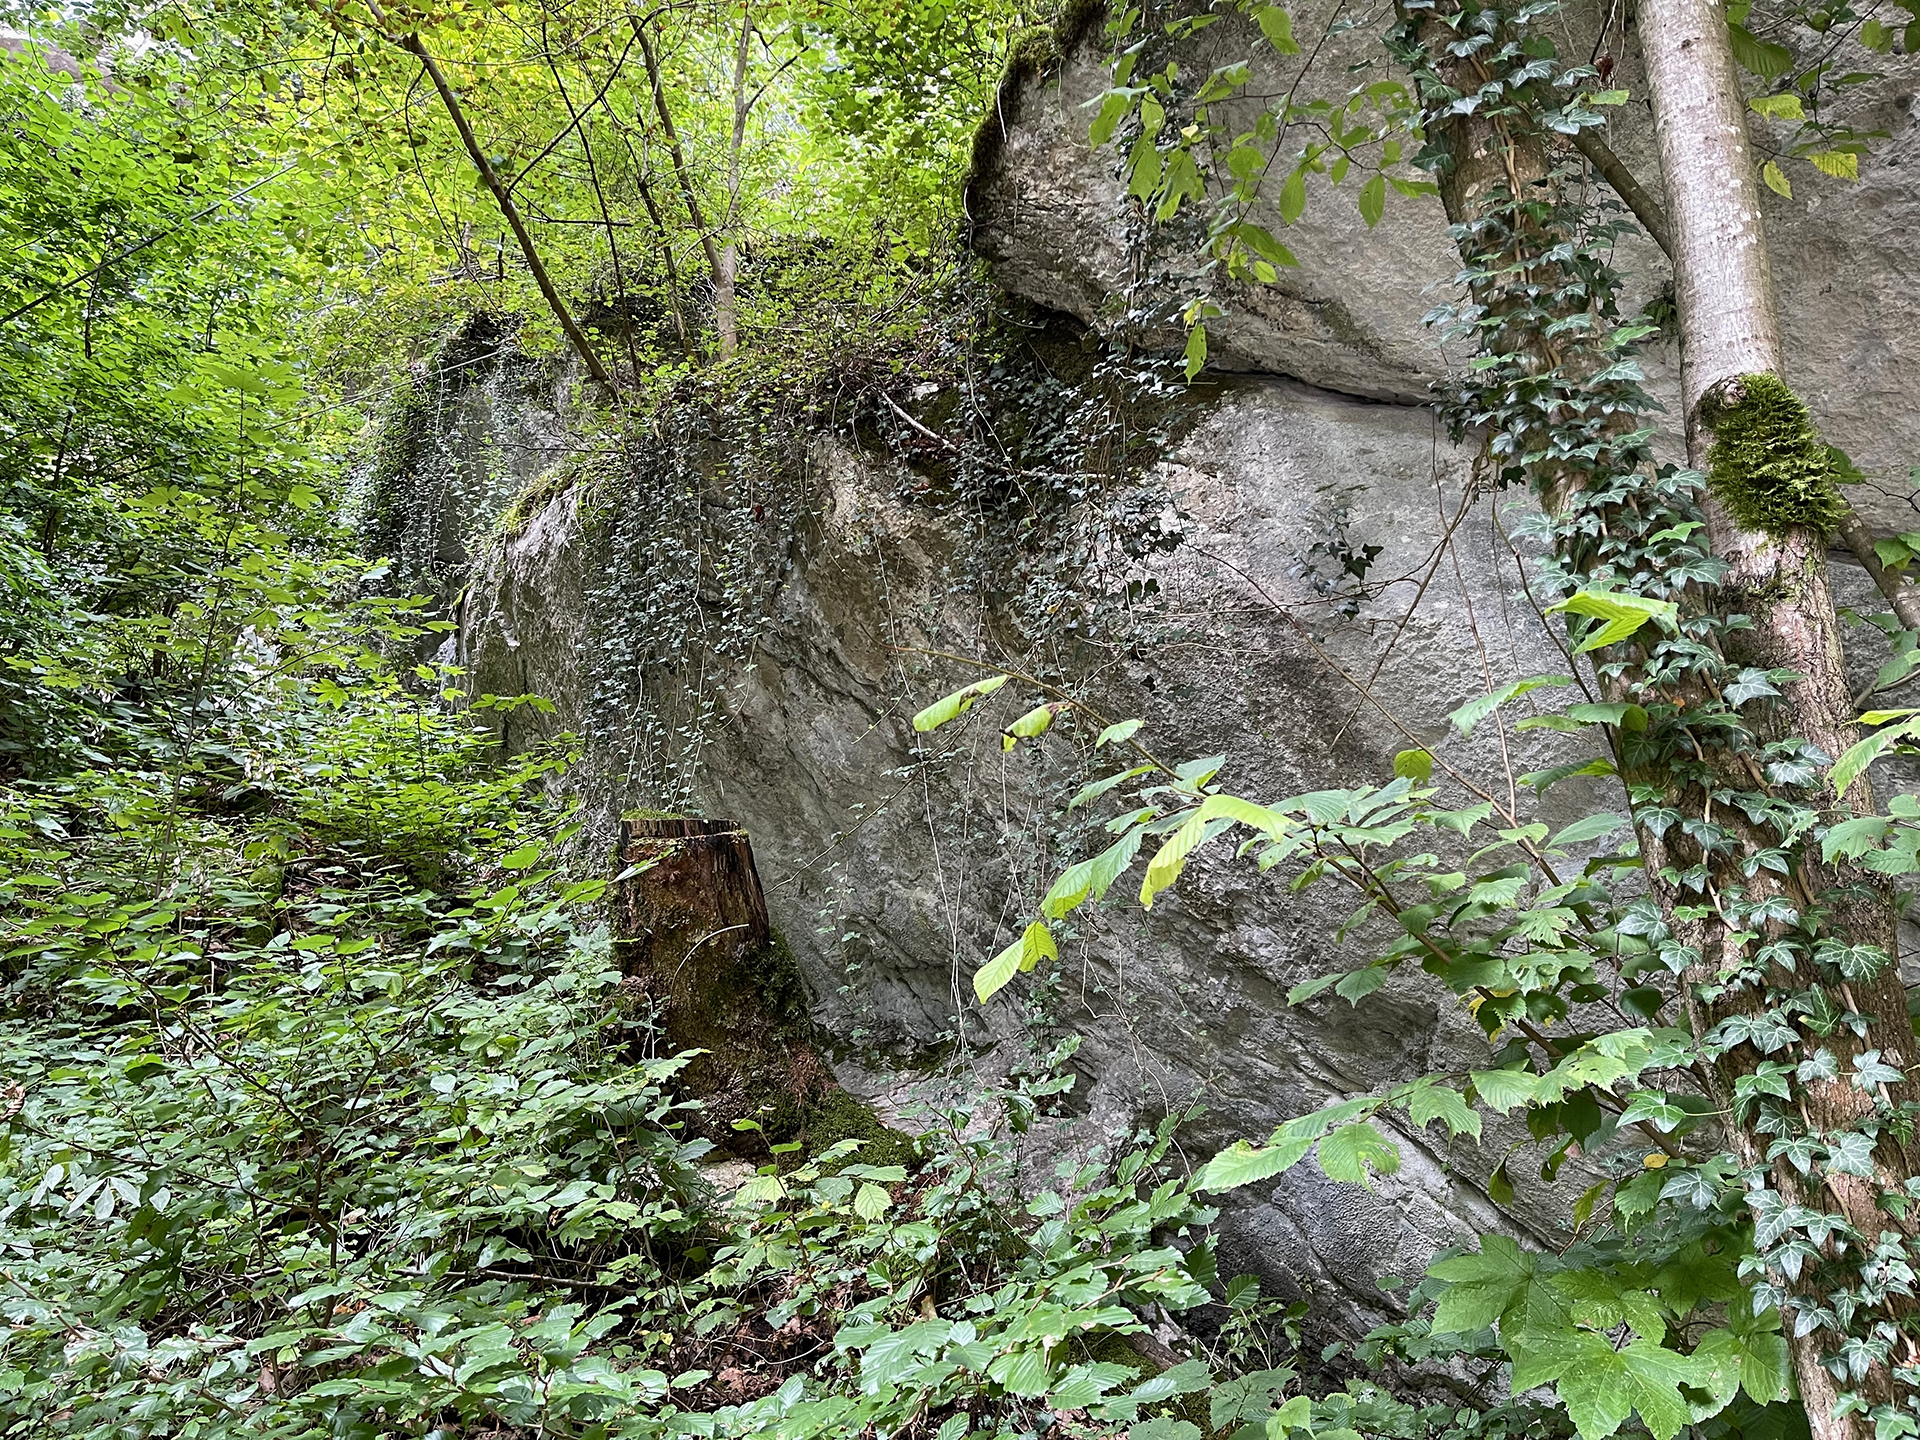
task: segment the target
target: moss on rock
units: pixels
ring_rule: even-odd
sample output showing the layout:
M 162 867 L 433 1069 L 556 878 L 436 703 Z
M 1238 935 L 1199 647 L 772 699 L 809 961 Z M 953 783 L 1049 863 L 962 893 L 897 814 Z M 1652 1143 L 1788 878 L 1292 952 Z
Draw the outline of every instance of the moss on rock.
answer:
M 1069 0 L 1052 26 L 1031 27 L 1017 32 L 1010 41 L 1006 63 L 996 90 L 993 107 L 981 117 L 973 138 L 969 162 L 962 180 L 964 207 L 968 216 L 977 216 L 976 192 L 998 165 L 1009 126 L 1018 118 L 1020 89 L 1027 82 L 1057 69 L 1067 53 L 1108 13 L 1108 0 Z
M 1711 389 L 1700 405 L 1699 420 L 1711 429 L 1715 441 L 1706 456 L 1710 489 L 1743 528 L 1777 534 L 1792 528 L 1807 528 L 1826 536 L 1836 530 L 1845 510 L 1832 457 L 1814 430 L 1808 408 L 1776 374 L 1758 373 L 1737 377 Z

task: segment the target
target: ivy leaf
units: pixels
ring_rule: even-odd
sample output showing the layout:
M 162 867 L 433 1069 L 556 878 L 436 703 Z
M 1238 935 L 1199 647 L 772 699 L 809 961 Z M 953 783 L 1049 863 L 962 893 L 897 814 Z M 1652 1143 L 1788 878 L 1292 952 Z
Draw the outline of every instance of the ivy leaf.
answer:
M 1362 1121 L 1343 1126 L 1320 1140 L 1316 1157 L 1323 1172 L 1332 1180 L 1359 1184 L 1371 1190 L 1369 1168 L 1382 1175 L 1397 1173 L 1401 1164 L 1401 1156 L 1396 1145 L 1380 1134 L 1371 1123 Z

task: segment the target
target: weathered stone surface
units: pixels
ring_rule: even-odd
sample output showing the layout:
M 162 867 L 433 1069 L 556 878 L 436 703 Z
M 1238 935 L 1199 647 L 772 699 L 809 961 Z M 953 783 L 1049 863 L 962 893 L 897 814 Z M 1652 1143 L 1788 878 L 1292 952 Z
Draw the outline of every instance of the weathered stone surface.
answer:
M 1040 995 L 1026 986 L 982 1011 L 968 993 L 970 971 L 1008 940 L 1050 855 L 1018 814 L 1078 783 L 1065 743 L 1001 754 L 998 711 L 985 710 L 942 761 L 917 761 L 908 716 L 964 673 L 910 658 L 899 648 L 964 631 L 977 599 L 945 589 L 951 557 L 967 538 L 952 514 L 899 500 L 899 476 L 831 440 L 815 451 L 821 505 L 749 670 L 730 678 L 698 799 L 709 812 L 737 817 L 753 835 L 774 920 L 791 945 L 823 1023 L 865 1057 L 942 1052 L 959 1036 L 996 1069 L 1056 1032 L 1078 1031 L 1085 1123 L 1117 1131 L 1204 1091 L 1213 1112 L 1192 1133 L 1198 1149 L 1255 1133 L 1321 1102 L 1488 1053 L 1475 1025 L 1449 996 L 1419 990 L 1356 1010 L 1332 999 L 1289 1010 L 1288 987 L 1364 955 L 1331 939 L 1348 901 L 1326 889 L 1297 896 L 1224 855 L 1204 856 L 1150 915 L 1123 901 L 1067 949 L 1062 976 Z M 1358 401 L 1285 380 L 1244 378 L 1193 402 L 1205 409 L 1160 475 L 1189 528 L 1186 544 L 1147 563 L 1186 638 L 1090 680 L 1108 713 L 1146 714 L 1151 743 L 1171 759 L 1223 752 L 1235 787 L 1271 799 L 1330 784 L 1389 779 L 1395 750 L 1442 740 L 1447 712 L 1493 682 L 1553 668 L 1558 657 L 1514 589 L 1513 559 L 1482 513 L 1465 524 L 1414 614 L 1404 615 L 1458 501 L 1462 467 L 1418 409 Z M 1387 1313 L 1375 1277 L 1416 1272 L 1432 1250 L 1493 1222 L 1480 1182 L 1504 1141 L 1448 1152 L 1434 1137 L 1407 1136 L 1408 1169 L 1373 1192 L 1334 1186 L 1305 1169 L 1233 1212 L 1228 1259 L 1315 1294 L 1349 1334 Z M 477 575 L 463 633 L 477 689 L 531 684 L 562 703 L 551 723 L 578 723 L 585 594 L 572 496 L 559 497 Z M 1300 566 L 1338 503 L 1347 503 L 1352 541 L 1383 546 L 1372 574 L 1408 578 L 1316 644 L 1274 611 L 1325 614 Z M 1504 796 L 1508 782 L 1498 749 L 1483 738 L 1445 753 Z M 1396 647 L 1374 693 L 1415 738 L 1393 729 L 1331 667 L 1365 678 L 1389 641 Z M 1538 768 L 1558 754 L 1536 737 L 1517 737 L 1512 773 Z M 1533 1222 L 1550 1233 L 1565 1201 L 1543 1191 L 1530 1199 Z
M 1514 497 L 1483 498 L 1452 533 L 1466 468 L 1417 403 L 1448 359 L 1419 321 L 1455 265 L 1436 204 L 1394 198 L 1374 231 L 1333 191 L 1286 237 L 1303 262 L 1268 296 L 1242 295 L 1215 328 L 1214 357 L 1239 375 L 1195 390 L 1185 435 L 1154 477 L 1182 543 L 1163 554 L 1113 560 L 1072 517 L 990 595 L 959 580 L 981 538 L 974 519 L 928 497 L 894 464 L 834 438 L 810 442 L 776 528 L 718 454 L 704 459 L 694 530 L 750 538 L 726 553 L 758 556 L 755 585 L 734 591 L 671 546 L 614 551 L 606 527 L 654 515 L 667 492 L 632 479 L 595 492 L 592 511 L 569 489 L 481 560 L 464 609 L 460 647 L 477 692 L 546 694 L 558 711 L 505 716 L 511 746 L 566 727 L 590 735 L 585 796 L 601 820 L 647 799 L 622 709 L 676 703 L 701 736 L 687 800 L 752 832 L 774 921 L 790 943 L 820 1021 L 850 1048 L 840 1070 L 851 1086 L 881 1087 L 921 1057 L 962 1055 L 991 1072 L 1068 1031 L 1081 1032 L 1079 1126 L 1118 1133 L 1203 1091 L 1212 1111 L 1189 1132 L 1195 1154 L 1340 1096 L 1486 1056 L 1478 1028 L 1451 997 L 1415 982 L 1353 1009 L 1331 996 L 1289 1009 L 1288 987 L 1366 953 L 1332 938 L 1345 904 L 1325 889 L 1295 895 L 1223 854 L 1204 854 L 1149 915 L 1124 899 L 1082 928 L 1054 977 L 1023 981 L 985 1011 L 971 1002 L 970 972 L 1009 939 L 1064 853 L 1046 848 L 1057 798 L 1082 777 L 1063 737 L 1001 754 L 1002 706 L 931 745 L 909 728 L 913 711 L 973 673 L 918 653 L 930 647 L 1017 661 L 1027 641 L 1010 619 L 1043 572 L 1085 593 L 1152 579 L 1161 591 L 1150 632 L 1083 657 L 1084 693 L 1110 715 L 1146 715 L 1144 738 L 1170 758 L 1224 753 L 1234 787 L 1263 798 L 1389 776 L 1395 751 L 1424 743 L 1497 798 L 1531 802 L 1514 777 L 1577 752 L 1577 741 L 1481 730 L 1467 743 L 1449 735 L 1446 713 L 1507 679 L 1565 668 L 1527 599 L 1497 520 Z M 1920 460 L 1920 412 L 1905 403 L 1920 297 L 1907 240 L 1920 199 L 1909 61 L 1860 100 L 1894 135 L 1852 188 L 1794 169 L 1795 200 L 1767 202 L 1795 379 L 1836 441 L 1882 476 Z M 1434 1248 L 1501 1222 L 1481 1185 L 1512 1136 L 1492 1130 L 1482 1146 L 1403 1134 L 1406 1168 L 1371 1191 L 1332 1185 L 1304 1166 L 1229 1211 L 1225 1262 L 1315 1294 L 1333 1329 L 1354 1334 L 1390 1310 L 1373 1280 L 1416 1273 Z M 1007 106 L 1005 146 L 972 193 L 978 238 L 1003 286 L 1100 326 L 1125 313 L 1132 252 L 1109 162 L 1085 149 L 1083 100 L 1101 81 L 1086 44 Z M 619 611 L 675 584 L 753 642 L 678 656 L 679 669 L 603 642 Z M 1378 545 L 1371 594 L 1340 622 L 1313 586 L 1313 551 L 1343 526 L 1349 545 Z M 1568 1195 L 1520 1177 L 1519 1222 L 1546 1236 L 1565 1220 Z M 1645 111 L 1629 105 L 1615 122 L 1617 148 L 1650 179 L 1655 173 Z M 1596 781 L 1554 789 L 1542 819 L 1614 804 Z M 1620 253 L 1642 298 L 1665 283 L 1652 246 L 1632 241 Z M 1656 393 L 1672 392 L 1672 350 L 1651 356 Z M 1898 528 L 1898 498 L 1878 503 L 1875 520 Z M 1356 59 L 1373 37 L 1354 35 L 1332 52 Z M 1844 570 L 1839 588 L 1864 603 L 1862 576 Z M 1620 56 L 1621 80 L 1641 93 L 1632 52 Z M 618 672 L 645 666 L 652 678 L 621 691 Z M 1372 687 L 1366 703 L 1335 666 Z
M 1860 56 L 1880 77 L 1847 91 L 1840 117 L 1868 132 L 1883 131 L 1853 184 L 1783 156 L 1794 196 L 1762 195 L 1790 371 L 1822 427 L 1877 483 L 1854 497 L 1883 530 L 1912 529 L 1916 516 L 1907 469 L 1920 463 L 1920 407 L 1912 403 L 1920 333 L 1920 279 L 1911 239 L 1920 217 L 1920 57 Z M 1302 262 L 1269 288 L 1229 287 L 1225 315 L 1208 323 L 1213 355 L 1219 367 L 1285 375 L 1346 393 L 1417 404 L 1448 364 L 1443 346 L 1421 322 L 1459 266 L 1438 201 L 1389 195 L 1384 219 L 1369 232 L 1354 206 L 1357 175 L 1337 189 L 1315 176 L 1306 212 L 1289 228 L 1266 206 L 1264 217 Z M 976 243 L 1007 290 L 1095 323 L 1112 324 L 1123 312 L 1139 249 L 1127 218 L 1114 154 L 1089 147 L 1086 101 L 1108 85 L 1097 26 L 1079 39 L 1056 70 L 1023 86 L 994 167 L 975 181 L 971 197 Z M 1630 89 L 1635 99 L 1614 113 L 1608 139 L 1656 194 L 1662 184 L 1638 48 L 1630 34 L 1603 43 L 1619 64 L 1611 83 Z M 1206 69 L 1232 55 L 1261 54 L 1252 89 L 1276 94 L 1300 79 L 1303 61 L 1249 46 L 1238 19 L 1229 16 L 1191 41 L 1181 57 L 1185 69 Z M 1357 29 L 1325 42 L 1299 93 L 1343 95 L 1350 84 L 1387 73 L 1376 35 Z M 1667 288 L 1671 270 L 1651 241 L 1623 240 L 1616 262 L 1628 275 L 1629 309 Z M 1677 348 L 1666 344 L 1646 357 L 1656 396 L 1677 400 Z M 1590 48 L 1601 8 L 1575 4 L 1565 18 L 1576 52 Z M 1756 146 L 1764 155 L 1789 142 L 1794 126 L 1754 119 Z M 1321 2 L 1296 11 L 1296 35 L 1318 35 L 1334 9 Z M 1277 166 L 1268 184 L 1274 194 L 1286 171 Z

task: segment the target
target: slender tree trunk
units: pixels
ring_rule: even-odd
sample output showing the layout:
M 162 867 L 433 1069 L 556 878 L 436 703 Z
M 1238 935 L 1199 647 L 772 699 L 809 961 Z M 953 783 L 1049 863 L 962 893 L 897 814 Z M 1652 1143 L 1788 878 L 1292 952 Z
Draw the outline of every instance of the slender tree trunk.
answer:
M 1743 377 L 1785 372 L 1755 170 L 1746 132 L 1746 112 L 1723 11 L 1710 0 L 1643 0 L 1639 20 L 1668 192 L 1683 348 L 1683 403 L 1689 457 L 1704 469 L 1719 397 L 1737 393 Z M 1752 617 L 1752 629 L 1728 637 L 1734 659 L 1767 669 L 1788 669 L 1803 677 L 1784 686 L 1781 726 L 1837 757 L 1851 741 L 1852 707 L 1821 535 L 1803 528 L 1774 532 L 1742 528 L 1719 503 L 1708 504 L 1715 553 L 1732 567 L 1721 584 L 1726 601 Z M 1792 1203 L 1839 1210 L 1869 1242 L 1895 1224 L 1878 1203 L 1882 1189 L 1899 1190 L 1914 1171 L 1912 1153 L 1888 1133 L 1874 1149 L 1874 1177 L 1825 1175 L 1823 1185 L 1783 1163 L 1773 1165 L 1773 1184 Z M 1891 897 L 1858 874 L 1827 871 L 1814 852 L 1798 858 L 1804 892 L 1846 892 L 1835 905 L 1835 930 L 1849 941 L 1898 953 Z M 1799 1337 L 1788 1327 L 1796 1372 L 1814 1434 L 1822 1440 L 1864 1440 L 1874 1429 L 1865 1414 L 1835 1415 L 1842 1391 L 1822 1357 L 1838 1346 L 1825 1330 Z M 1896 966 L 1842 989 L 1847 1010 L 1867 1016 L 1868 1032 L 1858 1043 L 1912 1061 L 1914 1036 Z M 1857 1125 L 1873 1116 L 1874 1097 L 1838 1078 L 1807 1085 L 1802 1100 L 1810 1127 L 1824 1133 Z M 1873 811 L 1864 776 L 1842 802 L 1829 792 L 1820 799 L 1840 819 Z M 1694 979 L 1696 1023 L 1711 1024 L 1740 1005 L 1705 999 L 1711 972 Z M 1867 1373 L 1859 1389 L 1879 1404 L 1893 1399 L 1893 1378 L 1884 1362 Z M 1766 1164 L 1766 1137 L 1741 1132 L 1736 1145 L 1749 1165 Z
M 728 156 L 727 189 L 727 210 L 723 225 L 724 237 L 715 274 L 716 318 L 722 359 L 734 354 L 738 341 L 737 275 L 738 261 L 737 231 L 742 155 L 750 102 L 746 91 L 753 26 L 751 5 L 745 7 L 735 55 L 732 90 L 732 126 Z
M 1896 1107 L 1914 1097 L 1914 1083 L 1901 1077 L 1876 1092 L 1852 1082 L 1867 1051 L 1905 1071 L 1916 1048 L 1896 967 L 1886 962 L 1847 981 L 1813 952 L 1826 944 L 1885 961 L 1897 952 L 1886 890 L 1851 865 L 1826 865 L 1810 828 L 1783 837 L 1779 817 L 1811 805 L 1829 822 L 1867 810 L 1864 785 L 1839 803 L 1824 778 L 1774 778 L 1766 745 L 1801 738 L 1836 756 L 1848 741 L 1851 712 L 1820 536 L 1802 529 L 1776 534 L 1744 530 L 1713 505 L 1710 534 L 1729 571 L 1718 588 L 1686 598 L 1752 617 L 1752 628 L 1724 631 L 1725 668 L 1704 655 L 1698 670 L 1655 675 L 1638 641 L 1603 651 L 1607 695 L 1660 712 L 1646 736 L 1612 735 L 1632 803 L 1650 893 L 1659 910 L 1693 1032 L 1702 1039 L 1766 1016 L 1774 1058 L 1800 1062 L 1792 1087 L 1793 1133 L 1817 1145 L 1845 1132 L 1871 1136 L 1872 1178 L 1772 1159 L 1780 1125 L 1761 1133 L 1754 1102 L 1737 1103 L 1740 1084 L 1767 1063 L 1753 1040 L 1715 1041 L 1719 1056 L 1706 1077 L 1740 1160 L 1765 1176 L 1773 1201 L 1807 1215 L 1837 1214 L 1864 1241 L 1848 1250 L 1830 1238 L 1795 1276 L 1773 1274 L 1790 1310 L 1825 1305 L 1824 1327 L 1796 1337 L 1793 1313 L 1786 1326 L 1802 1393 L 1818 1440 L 1867 1440 L 1874 1427 L 1864 1412 L 1835 1418 L 1841 1388 L 1822 1361 L 1865 1337 L 1907 1300 L 1835 1306 L 1831 1290 L 1851 1284 L 1877 1238 L 1909 1228 L 1877 1203 L 1915 1172 L 1897 1124 L 1876 1122 L 1875 1102 Z M 1489 350 L 1540 382 L 1565 376 L 1569 403 L 1535 419 L 1503 420 L 1495 463 L 1525 476 L 1552 511 L 1582 499 L 1584 521 L 1633 545 L 1639 501 L 1581 497 L 1590 477 L 1557 446 L 1553 428 L 1580 411 L 1580 387 L 1610 359 L 1571 313 L 1591 291 L 1567 257 L 1581 244 L 1558 205 L 1548 133 L 1520 107 L 1462 112 L 1452 102 L 1501 84 L 1492 66 L 1527 37 L 1503 24 L 1491 47 L 1461 55 L 1456 24 L 1485 23 L 1451 6 L 1402 14 L 1409 59 L 1423 85 L 1428 140 L 1447 155 L 1436 175 L 1449 219 L 1456 223 Z M 1640 22 L 1655 86 L 1686 353 L 1686 418 L 1690 453 L 1702 458 L 1728 380 L 1781 368 L 1759 213 L 1723 14 L 1708 0 L 1644 0 Z M 1750 668 L 1789 673 L 1780 702 L 1731 703 L 1714 675 Z M 1563 531 L 1556 543 L 1569 570 L 1615 582 L 1621 570 L 1591 538 Z M 1892 1375 L 1882 1359 L 1852 1389 L 1873 1405 L 1893 1399 Z M 1625 412 L 1587 432 L 1603 450 L 1620 446 L 1640 415 Z M 1737 718 L 1753 738 L 1695 728 L 1695 714 Z M 1846 1023 L 1800 1016 L 1799 1002 Z
M 630 17 L 630 23 L 639 39 L 649 78 L 654 108 L 666 140 L 677 180 L 692 223 L 699 237 L 717 297 L 722 288 L 723 263 L 712 231 L 708 225 L 666 98 L 661 69 L 642 21 L 637 17 Z M 722 333 L 722 355 L 732 353 L 727 336 Z
M 541 20 L 542 48 L 557 89 L 570 118 L 570 127 L 578 131 L 590 179 L 608 241 L 615 292 L 623 305 L 628 299 L 615 226 L 600 179 L 585 116 L 604 98 L 606 86 L 589 101 L 585 111 L 576 110 L 546 35 L 547 23 L 544 13 Z M 629 314 L 623 317 L 623 336 L 630 363 L 632 379 L 637 382 L 641 371 L 640 361 L 634 342 L 632 318 Z
M 379 0 L 366 0 L 370 12 L 389 42 L 416 56 L 425 68 L 459 134 L 465 149 L 513 232 L 533 278 L 566 337 L 592 377 L 607 396 L 617 395 L 619 389 L 554 285 L 508 189 L 487 158 L 450 83 L 417 33 L 393 33 Z

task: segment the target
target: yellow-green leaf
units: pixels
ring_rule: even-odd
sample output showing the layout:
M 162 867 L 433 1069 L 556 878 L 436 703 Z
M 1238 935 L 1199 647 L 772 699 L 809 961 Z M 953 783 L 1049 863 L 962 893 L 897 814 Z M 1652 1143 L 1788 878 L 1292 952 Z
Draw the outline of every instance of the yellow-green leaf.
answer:
M 913 729 L 918 732 L 930 732 L 966 713 L 978 699 L 992 693 L 1006 683 L 1010 677 L 1003 674 L 984 678 L 945 696 L 918 712 L 912 719 Z

